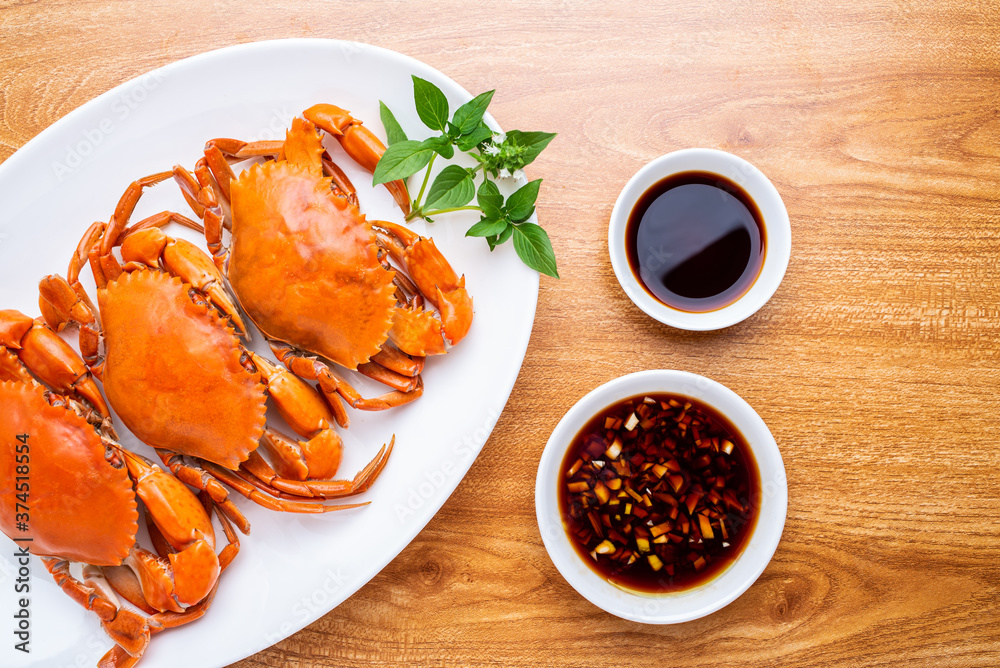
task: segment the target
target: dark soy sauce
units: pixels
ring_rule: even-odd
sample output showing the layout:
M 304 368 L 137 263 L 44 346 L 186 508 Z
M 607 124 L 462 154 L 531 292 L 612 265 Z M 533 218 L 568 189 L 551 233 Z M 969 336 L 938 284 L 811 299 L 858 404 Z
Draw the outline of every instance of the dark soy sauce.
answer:
M 691 171 L 673 175 L 659 181 L 642 195 L 631 212 L 626 227 L 626 250 L 630 269 L 653 297 L 670 307 L 686 312 L 707 312 L 730 305 L 743 295 L 756 280 L 764 261 L 766 238 L 761 212 L 748 194 L 736 184 L 715 173 Z

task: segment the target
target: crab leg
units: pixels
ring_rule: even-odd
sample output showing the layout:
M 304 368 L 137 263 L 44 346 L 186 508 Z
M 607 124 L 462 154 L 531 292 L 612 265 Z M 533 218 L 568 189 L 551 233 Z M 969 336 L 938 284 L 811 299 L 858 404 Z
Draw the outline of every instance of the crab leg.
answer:
M 121 273 L 121 269 L 111 252 L 118 243 L 120 237 L 127 226 L 130 218 L 145 188 L 155 185 L 172 176 L 172 172 L 160 172 L 135 181 L 129 186 L 121 197 L 101 240 L 100 246 L 91 249 L 91 263 L 97 273 L 98 265 L 105 280 L 113 280 Z
M 228 248 L 224 247 L 222 241 L 222 230 L 226 227 L 231 227 L 225 209 L 217 196 L 212 184 L 213 178 L 209 165 L 204 158 L 197 162 L 194 175 L 180 165 L 176 165 L 173 169 L 174 178 L 191 209 L 204 221 L 204 232 L 209 250 L 218 269 L 224 269 L 228 256 Z M 227 189 L 233 177 L 232 172 L 224 158 L 220 158 L 225 171 L 224 177 Z M 228 194 L 225 200 L 228 207 Z
M 353 408 L 368 411 L 374 411 L 385 410 L 411 402 L 423 394 L 423 380 L 418 376 L 413 379 L 412 389 L 403 391 L 399 390 L 383 394 L 373 398 L 365 398 L 352 386 L 345 381 L 335 376 L 326 365 L 321 365 L 322 369 L 316 379 L 325 396 L 330 400 L 335 392 Z
M 324 175 L 329 176 L 332 180 L 336 187 L 350 202 L 356 206 L 358 205 L 358 200 L 355 187 L 346 174 L 332 159 L 328 152 L 324 150 L 321 156 L 321 160 Z
M 222 155 L 237 160 L 244 160 L 259 157 L 275 157 L 281 154 L 285 142 L 281 140 L 265 140 L 249 142 L 228 138 L 217 138 L 207 141 L 206 150 L 210 147 L 217 148 Z
M 352 159 L 368 172 L 373 173 L 379 160 L 387 148 L 378 137 L 345 110 L 330 104 L 317 104 L 304 111 L 302 116 L 321 129 L 334 136 Z M 384 184 L 394 198 L 404 215 L 409 214 L 410 210 L 409 196 L 403 179 Z
M 369 502 L 341 505 L 325 505 L 314 502 L 299 501 L 297 495 L 286 495 L 276 489 L 268 487 L 254 476 L 241 470 L 235 472 L 218 466 L 209 462 L 205 462 L 206 470 L 247 498 L 261 506 L 271 510 L 312 514 L 316 514 L 356 508 L 367 505 Z
M 374 398 L 364 398 L 352 386 L 335 376 L 328 366 L 314 357 L 305 356 L 285 344 L 271 342 L 270 347 L 281 362 L 295 375 L 309 381 L 317 381 L 324 396 L 333 408 L 336 421 L 342 427 L 349 426 L 349 419 L 343 407 L 341 398 L 353 408 L 370 411 L 383 410 L 408 403 L 419 397 L 423 390 L 422 381 L 419 376 L 407 380 L 407 386 L 413 388 L 406 391 L 397 390 Z
M 323 147 L 321 138 L 313 124 L 295 117 L 291 131 L 287 132 L 285 141 L 268 141 L 248 142 L 232 139 L 220 138 L 209 140 L 205 145 L 204 156 L 196 166 L 197 179 L 192 179 L 183 167 L 175 166 L 174 171 L 175 177 L 189 203 L 198 215 L 202 215 L 202 208 L 206 206 L 206 199 L 217 199 L 212 182 L 218 185 L 218 196 L 228 204 L 231 200 L 231 184 L 236 177 L 229 163 L 259 157 L 288 160 L 310 170 L 318 176 L 324 173 L 331 176 L 336 186 L 348 196 L 356 197 L 354 188 L 346 174 L 334 163 Z M 213 191 L 207 195 L 200 191 Z M 202 169 L 205 175 L 209 178 L 202 177 Z
M 164 211 L 148 217 L 127 227 L 122 233 L 120 238 L 124 238 L 134 233 L 144 229 L 153 228 L 161 228 L 172 222 L 180 224 L 199 233 L 204 233 L 204 227 L 200 224 L 181 214 L 170 211 Z
M 157 184 L 170 177 L 173 172 L 160 172 L 137 180 L 130 184 L 118 202 L 109 227 L 108 232 L 105 236 L 105 243 L 111 244 L 103 251 L 106 255 L 117 240 L 118 236 L 125 227 L 143 193 L 144 189 Z
M 196 605 L 190 607 L 182 613 L 168 612 L 156 613 L 147 619 L 149 634 L 154 635 L 165 630 L 178 627 L 197 620 L 205 614 L 213 601 L 216 592 L 214 588 L 205 599 Z M 137 656 L 131 656 L 120 645 L 116 645 L 104 655 L 98 663 L 98 668 L 133 668 L 141 657 Z
M 203 469 L 185 464 L 182 455 L 166 450 L 157 448 L 156 451 L 166 467 L 181 481 L 199 490 L 203 494 L 207 495 L 216 506 L 221 522 L 223 517 L 235 524 L 244 535 L 249 534 L 250 524 L 244 515 L 240 512 L 229 498 L 228 490 L 219 482 Z M 225 528 L 227 522 L 223 522 Z M 230 543 L 234 542 L 230 537 Z
M 378 381 L 401 392 L 412 392 L 419 384 L 419 374 L 405 374 L 399 373 L 381 364 L 374 361 L 370 361 L 358 365 L 356 370 L 363 375 Z
M 281 155 L 285 142 L 277 141 L 245 142 L 233 139 L 220 138 L 207 141 L 204 151 L 204 157 L 196 164 L 197 190 L 190 191 L 200 203 L 204 197 L 214 200 L 222 199 L 227 203 L 231 202 L 231 185 L 236 176 L 229 164 L 229 159 L 242 160 L 258 157 L 276 158 Z M 178 178 L 178 171 L 184 167 L 174 166 L 175 178 L 184 190 L 190 189 L 192 184 L 189 180 Z M 213 178 L 219 189 L 217 195 L 212 184 Z M 201 195 L 198 190 L 209 191 L 209 194 Z
M 59 331 L 70 321 L 79 323 L 80 329 L 81 348 L 87 361 L 87 350 L 94 350 L 95 359 L 100 337 L 100 327 L 96 316 L 97 310 L 83 286 L 79 281 L 79 273 L 82 267 L 89 262 L 89 251 L 100 239 L 107 227 L 103 222 L 98 221 L 91 225 L 80 240 L 67 269 L 67 278 L 62 280 L 63 286 L 54 286 L 55 293 L 60 296 L 51 298 L 41 295 L 39 301 L 42 314 L 48 323 Z M 63 303 L 69 310 L 64 313 L 56 310 L 52 304 Z
M 163 461 L 177 477 L 210 494 L 214 499 L 214 495 L 210 490 L 214 487 L 222 487 L 220 482 L 257 504 L 270 510 L 311 514 L 318 514 L 363 506 L 368 503 L 335 506 L 297 500 L 294 495 L 285 495 L 264 485 L 251 476 L 240 471 L 235 472 L 209 462 L 202 462 L 204 469 L 183 464 L 181 455 L 162 449 L 157 449 L 157 453 Z M 244 534 L 249 533 L 249 524 L 243 525 L 246 521 L 242 514 L 232 506 L 232 501 L 226 501 L 238 517 L 224 510 L 229 518 L 238 525 Z M 215 501 L 220 507 L 225 508 L 220 502 Z
M 92 611 L 100 618 L 102 627 L 124 652 L 133 657 L 140 657 L 149 644 L 150 630 L 146 618 L 127 609 L 121 608 L 111 592 L 79 581 L 71 575 L 68 561 L 52 557 L 43 557 L 42 561 L 64 593 L 88 610 Z
M 224 513 L 215 511 L 227 540 L 227 545 L 218 555 L 221 571 L 225 571 L 238 553 L 240 548 L 240 541 L 229 519 Z M 211 516 L 216 505 L 207 492 L 201 491 L 198 496 L 207 514 Z
M 67 270 L 67 280 L 79 294 L 81 299 L 89 299 L 79 282 L 79 273 L 83 266 L 89 262 L 89 255 L 91 250 L 102 237 L 108 226 L 104 223 L 98 220 L 88 228 L 79 242 Z
M 394 347 L 388 346 L 383 346 L 381 350 L 373 356 L 370 361 L 397 373 L 405 376 L 412 377 L 418 376 L 423 370 L 425 358 L 421 356 L 412 356 L 406 354 Z
M 304 496 L 324 499 L 339 498 L 359 494 L 369 489 L 384 468 L 392 451 L 394 444 L 394 437 L 388 445 L 384 445 L 370 462 L 351 480 L 309 480 L 301 481 L 282 478 L 254 451 L 241 468 L 263 484 L 263 489 L 276 496 L 281 495 Z M 272 430 L 266 430 L 264 438 L 265 443 L 270 439 L 280 439 L 284 441 L 278 446 L 269 446 L 269 451 L 273 452 L 270 447 L 293 448 L 297 445 L 290 439 Z

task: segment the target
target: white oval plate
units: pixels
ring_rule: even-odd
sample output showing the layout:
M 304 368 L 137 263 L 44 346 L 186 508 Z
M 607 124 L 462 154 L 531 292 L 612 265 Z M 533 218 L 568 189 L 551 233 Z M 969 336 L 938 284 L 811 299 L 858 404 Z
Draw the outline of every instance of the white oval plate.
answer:
M 427 361 L 424 396 L 410 405 L 380 413 L 352 411 L 341 474 L 352 477 L 394 433 L 397 447 L 379 481 L 360 499 L 372 501 L 366 508 L 318 516 L 267 512 L 239 496 L 237 502 L 252 522 L 252 534 L 243 538 L 241 552 L 221 581 L 214 604 L 202 620 L 155 636 L 141 664 L 146 668 L 184 665 L 188 668 L 227 665 L 268 647 L 324 615 L 368 582 L 417 535 L 454 490 L 487 440 L 513 388 L 529 340 L 537 300 L 538 274 L 521 264 L 509 243 L 491 254 L 484 240 L 463 236 L 475 217 L 462 213 L 429 226 L 418 222 L 413 229 L 431 235 L 459 274 L 464 273 L 475 305 L 475 320 L 468 337 L 447 355 Z M 472 96 L 447 76 L 411 58 L 375 46 L 331 40 L 295 39 L 234 46 L 173 63 L 109 91 L 49 127 L 0 165 L 0 306 L 38 315 L 37 282 L 45 273 L 63 273 L 79 238 L 91 221 L 108 219 L 125 187 L 133 180 L 180 163 L 192 168 L 206 140 L 217 136 L 250 139 L 281 138 L 292 117 L 316 102 L 330 102 L 346 108 L 384 138 L 379 117 L 379 99 L 388 104 L 412 139 L 430 136 L 413 109 L 411 74 L 433 81 L 446 93 L 452 110 Z M 15 650 L 11 622 L 0 648 L 0 666 L 92 666 L 113 645 L 93 617 L 60 592 L 38 558 L 30 562 L 30 655 Z M 336 148 L 333 156 L 352 178 L 367 216 L 403 221 L 389 194 Z M 15 544 L 4 537 L 0 560 L 0 618 L 11 621 L 17 606 Z M 168 208 L 191 215 L 176 187 L 169 181 L 147 191 L 133 220 Z M 154 458 L 153 453 L 122 428 L 124 443 Z M 385 388 L 359 380 L 358 387 L 369 397 Z M 205 244 L 203 239 L 173 226 L 167 232 Z M 259 335 L 253 348 L 267 354 Z

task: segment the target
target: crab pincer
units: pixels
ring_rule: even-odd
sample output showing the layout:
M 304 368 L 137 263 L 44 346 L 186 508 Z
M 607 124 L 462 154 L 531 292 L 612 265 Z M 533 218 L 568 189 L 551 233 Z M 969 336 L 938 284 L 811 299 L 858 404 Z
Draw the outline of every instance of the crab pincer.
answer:
M 303 117 L 319 128 L 335 137 L 348 155 L 366 171 L 373 173 L 377 164 L 387 148 L 378 137 L 347 111 L 333 104 L 315 104 L 303 112 Z M 409 195 L 403 180 L 397 180 L 385 184 L 404 215 L 410 213 L 410 204 Z

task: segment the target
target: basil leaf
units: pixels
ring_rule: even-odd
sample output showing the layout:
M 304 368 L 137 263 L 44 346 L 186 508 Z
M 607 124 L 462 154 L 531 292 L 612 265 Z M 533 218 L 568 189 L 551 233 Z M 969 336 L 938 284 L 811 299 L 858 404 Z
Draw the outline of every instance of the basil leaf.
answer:
M 437 153 L 446 159 L 451 159 L 454 154 L 454 148 L 449 138 L 445 135 L 434 137 L 426 139 L 421 142 L 421 146 L 426 149 L 429 149 Z
M 508 225 L 506 229 L 499 235 L 495 242 L 496 245 L 502 244 L 508 240 L 512 235 L 515 229 L 515 225 Z
M 380 116 L 382 123 L 387 135 L 387 141 L 390 146 L 401 141 L 407 141 L 406 135 L 389 108 L 384 103 L 380 101 Z
M 516 253 L 526 265 L 544 274 L 558 278 L 555 256 L 548 235 L 540 226 L 532 224 L 514 226 L 513 235 L 513 243 Z
M 416 76 L 412 76 L 414 87 L 414 99 L 417 113 L 423 123 L 430 129 L 445 132 L 449 115 L 449 109 L 447 99 L 440 89 L 432 83 Z
M 504 232 L 510 223 L 504 219 L 487 219 L 485 217 L 475 224 L 467 231 L 466 236 L 479 237 L 495 237 Z
M 467 205 L 474 196 L 476 191 L 473 179 L 466 169 L 457 165 L 449 165 L 436 176 L 423 206 L 425 211 L 430 211 L 434 209 L 445 209 Z
M 482 124 L 470 134 L 465 135 L 459 138 L 456 143 L 459 149 L 465 152 L 469 152 L 476 148 L 481 143 L 490 139 L 493 134 L 492 130 L 484 124 Z M 480 158 L 474 154 L 473 157 Z
M 516 145 L 525 149 L 524 151 L 519 153 L 520 165 L 522 167 L 531 163 L 551 141 L 556 135 L 555 133 L 535 132 L 523 132 L 516 130 L 512 130 L 506 133 L 507 140 L 512 142 Z
M 482 120 L 486 110 L 496 90 L 483 93 L 458 108 L 455 113 L 453 122 L 458 128 L 462 135 L 468 135 L 478 128 Z
M 528 219 L 534 211 L 539 189 L 541 183 L 541 179 L 530 182 L 521 187 L 507 198 L 504 209 L 507 214 L 513 223 L 520 223 Z
M 495 183 L 485 179 L 478 189 L 477 198 L 477 203 L 482 210 L 486 218 L 493 219 L 498 219 L 503 217 L 502 213 L 503 197 Z
M 409 177 L 427 165 L 435 151 L 423 146 L 424 142 L 420 142 L 413 140 L 405 140 L 389 146 L 377 164 L 373 176 L 373 186 Z

